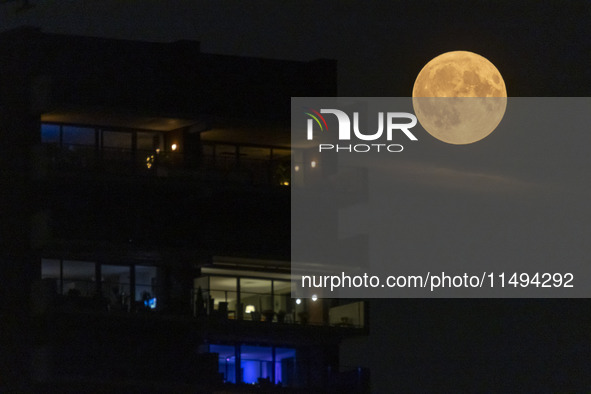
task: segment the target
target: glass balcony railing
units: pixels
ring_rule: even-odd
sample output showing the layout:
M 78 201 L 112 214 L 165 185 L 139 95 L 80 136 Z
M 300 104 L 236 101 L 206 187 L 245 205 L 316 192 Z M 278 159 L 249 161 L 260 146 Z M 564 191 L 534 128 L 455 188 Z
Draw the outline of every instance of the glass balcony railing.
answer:
M 247 321 L 256 324 L 292 324 L 316 326 L 328 326 L 350 328 L 363 328 L 365 324 L 365 306 L 364 301 L 339 302 L 335 304 L 335 300 L 323 299 L 311 300 L 293 299 L 290 294 L 280 294 L 249 292 L 240 292 L 211 289 L 192 289 L 190 296 L 189 309 L 178 308 L 169 303 L 162 307 L 152 285 L 136 284 L 132 293 L 129 284 L 119 284 L 120 290 L 115 298 L 106 282 L 99 290 L 95 281 L 76 279 L 60 281 L 54 278 L 45 278 L 39 284 L 37 291 L 33 292 L 33 302 L 37 305 L 36 310 L 41 313 L 56 310 L 71 312 L 95 312 L 117 314 L 147 313 L 156 316 L 162 313 L 166 315 L 175 314 L 187 317 L 213 319 L 220 321 Z
M 316 301 L 291 298 L 291 294 L 280 294 L 244 292 L 210 289 L 193 289 L 191 296 L 194 317 L 211 317 L 222 319 L 285 324 L 292 324 L 363 328 L 365 319 L 365 309 L 363 301 L 350 302 L 332 306 L 331 300 L 316 299 Z

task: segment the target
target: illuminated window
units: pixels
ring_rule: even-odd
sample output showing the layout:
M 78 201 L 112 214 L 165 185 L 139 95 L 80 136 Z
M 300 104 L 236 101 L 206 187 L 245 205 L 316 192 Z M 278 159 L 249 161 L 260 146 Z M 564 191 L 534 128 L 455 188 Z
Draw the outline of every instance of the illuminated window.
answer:
M 273 282 L 274 304 L 274 309 L 275 313 L 279 315 L 282 314 L 291 314 L 292 310 L 291 289 L 291 282 L 287 281 L 282 281 L 276 280 Z
M 89 296 L 94 295 L 96 289 L 95 282 L 95 264 L 91 262 L 47 259 L 42 259 L 41 269 L 42 275 L 42 279 L 55 279 L 57 292 L 65 295 L 69 294 L 83 296 Z
M 231 383 L 236 383 L 236 365 L 235 348 L 234 346 L 218 345 L 209 345 L 209 353 L 218 353 L 218 371 L 223 377 L 224 382 Z
M 245 305 L 254 305 L 257 312 L 264 314 L 268 312 L 271 317 L 273 311 L 272 298 L 272 289 L 271 280 L 263 279 L 241 278 L 240 282 L 241 298 L 241 302 Z M 260 317 L 250 315 L 250 319 L 259 321 Z M 249 317 L 245 316 L 247 320 Z
M 95 263 L 82 261 L 75 261 L 63 260 L 63 294 L 74 294 L 84 296 L 92 296 L 96 293 L 95 276 Z
M 45 280 L 54 279 L 57 293 L 65 295 L 72 294 L 83 296 L 94 296 L 98 288 L 96 281 L 97 267 L 100 271 L 101 289 L 102 296 L 108 299 L 113 308 L 131 306 L 135 302 L 142 302 L 146 299 L 150 301 L 150 307 L 155 305 L 157 278 L 157 267 L 136 265 L 132 271 L 131 265 L 111 265 L 103 264 L 99 266 L 93 262 L 50 259 L 41 259 L 41 277 Z M 130 285 L 135 282 L 135 287 Z
M 51 143 L 60 144 L 60 126 L 52 124 L 41 124 L 41 143 Z
M 125 309 L 130 305 L 130 266 L 102 265 L 101 269 L 102 291 L 102 296 L 108 299 L 112 309 L 120 310 Z
M 139 266 L 135 266 L 135 301 L 143 301 L 147 297 L 150 299 L 155 297 L 156 293 L 157 268 L 152 266 L 141 266 L 137 265 Z
M 291 281 L 283 280 L 241 277 L 239 281 L 237 277 L 211 276 L 203 276 L 194 280 L 193 296 L 194 302 L 194 313 L 211 313 L 213 306 L 213 311 L 220 310 L 220 303 L 223 303 L 221 310 L 227 310 L 229 318 L 233 318 L 259 321 L 266 320 L 289 323 L 294 321 L 294 304 L 291 298 Z
M 284 386 L 289 386 L 295 381 L 295 370 L 296 350 L 292 348 L 269 347 L 240 345 L 240 366 L 239 371 L 243 372 L 240 379 L 243 383 L 250 384 L 255 384 L 261 379 L 267 379 L 276 384 L 280 384 Z M 209 353 L 218 353 L 218 372 L 222 374 L 225 382 L 232 383 L 236 383 L 236 360 L 235 347 L 227 345 L 209 345 Z M 275 355 L 273 358 L 273 349 Z
M 233 318 L 236 317 L 237 287 L 237 279 L 234 277 L 224 277 L 212 276 L 210 279 L 210 289 L 209 294 L 214 300 L 214 308 L 221 311 L 223 313 L 229 313 L 229 317 Z

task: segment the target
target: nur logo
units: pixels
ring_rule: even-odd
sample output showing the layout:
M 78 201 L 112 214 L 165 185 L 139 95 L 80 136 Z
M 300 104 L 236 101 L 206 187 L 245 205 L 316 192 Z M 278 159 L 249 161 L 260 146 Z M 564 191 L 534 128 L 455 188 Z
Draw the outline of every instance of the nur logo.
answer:
M 308 140 L 313 140 L 313 124 L 312 120 L 314 120 L 319 126 L 322 132 L 326 128 L 328 131 L 328 127 L 325 119 L 320 113 L 315 110 L 311 108 L 307 108 L 305 114 L 311 117 L 311 119 L 308 119 L 307 130 L 307 136 Z M 323 126 L 324 123 L 324 128 Z
M 338 141 L 350 141 L 352 136 L 351 129 L 356 138 L 363 141 L 374 141 L 382 137 L 385 129 L 387 142 L 393 140 L 394 131 L 401 131 L 406 137 L 412 141 L 418 140 L 409 130 L 417 124 L 417 119 L 415 115 L 403 112 L 378 112 L 378 128 L 376 132 L 372 134 L 367 134 L 360 131 L 359 124 L 359 112 L 353 112 L 353 120 L 352 124 L 349 116 L 343 111 L 336 109 L 321 109 L 317 111 L 311 108 L 305 108 L 305 114 L 310 117 L 307 120 L 307 140 L 313 140 L 314 125 L 317 124 L 321 131 L 328 131 L 328 126 L 326 121 L 322 114 L 333 114 L 338 122 Z M 401 152 L 403 148 L 402 145 L 396 144 L 387 145 L 385 144 L 362 144 L 341 146 L 330 144 L 319 144 L 319 151 L 333 149 L 337 151 L 345 150 L 351 152 L 368 152 L 373 149 L 379 151 L 382 146 L 390 152 Z M 406 119 L 410 121 L 406 123 L 398 123 L 400 119 Z

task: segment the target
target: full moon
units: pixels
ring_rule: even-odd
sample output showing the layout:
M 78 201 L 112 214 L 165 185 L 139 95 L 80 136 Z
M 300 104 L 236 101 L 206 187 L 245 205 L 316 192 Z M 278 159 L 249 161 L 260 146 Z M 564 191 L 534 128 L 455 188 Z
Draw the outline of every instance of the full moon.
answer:
M 498 126 L 504 115 L 507 103 L 507 95 L 504 81 L 500 73 L 492 63 L 480 55 L 466 51 L 453 51 L 437 56 L 425 65 L 416 78 L 413 89 L 413 106 L 418 120 L 425 130 L 434 137 L 446 143 L 459 145 L 474 143 L 488 136 Z

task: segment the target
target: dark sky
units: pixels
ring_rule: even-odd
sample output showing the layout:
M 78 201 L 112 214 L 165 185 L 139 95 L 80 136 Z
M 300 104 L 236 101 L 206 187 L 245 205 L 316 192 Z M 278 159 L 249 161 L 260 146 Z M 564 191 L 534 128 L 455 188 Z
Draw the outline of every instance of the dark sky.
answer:
M 493 62 L 505 77 L 509 96 L 587 96 L 591 77 L 589 62 L 591 27 L 591 3 L 584 1 L 400 1 L 381 0 L 369 2 L 341 1 L 199 1 L 150 1 L 86 0 L 78 1 L 32 0 L 33 8 L 17 12 L 20 1 L 0 5 L 0 26 L 8 28 L 24 25 L 41 26 L 45 31 L 87 35 L 158 41 L 192 39 L 201 41 L 204 52 L 303 60 L 325 57 L 338 59 L 340 96 L 409 96 L 414 79 L 424 64 L 436 55 L 451 50 L 468 50 L 481 54 Z
M 591 90 L 591 1 L 251 1 L 29 0 L 35 7 L 17 12 L 20 1 L 0 5 L 0 24 L 3 30 L 23 25 L 38 26 L 49 32 L 155 41 L 200 40 L 204 52 L 298 60 L 333 58 L 337 60 L 340 96 L 410 96 L 415 76 L 430 59 L 449 50 L 467 50 L 479 53 L 494 63 L 504 77 L 509 97 L 588 97 Z M 350 362 L 370 366 L 376 392 L 392 392 L 396 386 L 403 392 L 501 392 L 524 393 L 589 392 L 591 305 L 587 300 L 381 300 L 372 305 L 372 334 L 369 340 L 345 355 Z M 452 201 L 461 201 L 469 207 L 469 214 L 460 221 L 469 229 L 482 227 L 472 220 L 493 222 L 487 229 L 500 242 L 504 239 L 519 254 L 519 239 L 527 243 L 526 257 L 554 254 L 551 258 L 573 258 L 588 262 L 589 206 L 589 129 L 559 129 L 537 138 L 535 128 L 509 135 L 497 133 L 470 148 L 450 146 L 420 135 L 421 146 L 402 159 L 396 174 L 397 182 L 409 191 L 399 201 L 411 207 L 426 206 L 426 216 L 407 212 L 402 217 L 417 235 L 425 225 L 435 238 L 438 230 L 446 232 L 437 215 L 437 208 L 462 209 Z M 440 206 L 433 205 L 431 196 L 436 196 Z M 409 257 L 417 249 L 408 248 Z

